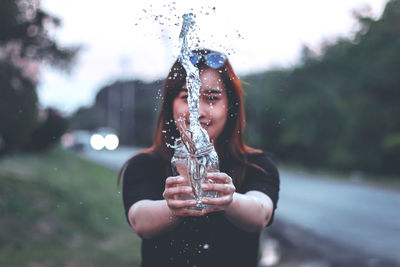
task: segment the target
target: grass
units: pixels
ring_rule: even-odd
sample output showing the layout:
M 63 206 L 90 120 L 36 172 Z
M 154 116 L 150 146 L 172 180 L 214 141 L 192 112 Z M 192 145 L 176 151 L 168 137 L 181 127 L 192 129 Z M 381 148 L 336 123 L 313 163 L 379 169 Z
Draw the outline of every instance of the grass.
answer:
M 126 266 L 139 266 L 140 256 L 140 240 L 128 226 L 123 209 L 120 190 L 116 184 L 116 172 L 80 158 L 68 152 L 57 148 L 45 154 L 16 155 L 0 159 L 0 266 Z

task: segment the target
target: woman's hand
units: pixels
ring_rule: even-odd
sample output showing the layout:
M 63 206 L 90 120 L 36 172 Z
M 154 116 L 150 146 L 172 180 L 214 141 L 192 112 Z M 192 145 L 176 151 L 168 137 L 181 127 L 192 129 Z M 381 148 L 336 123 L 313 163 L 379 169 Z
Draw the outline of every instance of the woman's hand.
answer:
M 203 214 L 211 212 L 223 210 L 231 204 L 233 199 L 233 195 L 236 190 L 235 186 L 233 184 L 231 177 L 225 173 L 217 172 L 219 173 L 208 173 L 207 178 L 216 182 L 214 183 L 206 183 L 202 184 L 202 191 L 211 191 L 218 192 L 219 196 L 218 198 L 203 198 L 202 201 L 203 204 L 208 204 L 213 205 L 206 210 L 203 210 Z
M 203 215 L 203 212 L 198 210 L 190 210 L 186 207 L 192 207 L 196 206 L 196 199 L 182 200 L 182 195 L 190 195 L 192 192 L 192 187 L 185 185 L 185 181 L 183 177 L 179 176 L 175 176 L 173 177 L 167 177 L 165 185 L 165 189 L 163 193 L 163 196 L 166 201 L 169 208 L 174 216 L 199 216 Z

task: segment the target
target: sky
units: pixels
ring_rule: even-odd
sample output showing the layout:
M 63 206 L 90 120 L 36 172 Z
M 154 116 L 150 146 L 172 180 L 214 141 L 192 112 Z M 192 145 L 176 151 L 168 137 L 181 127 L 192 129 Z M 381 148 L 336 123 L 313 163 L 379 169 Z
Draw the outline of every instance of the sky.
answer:
M 81 1 L 42 0 L 41 4 L 43 9 L 62 20 L 61 28 L 48 32 L 63 45 L 78 45 L 82 47 L 71 73 L 67 74 L 52 69 L 48 66 L 42 66 L 40 84 L 38 89 L 39 101 L 43 107 L 53 106 L 68 116 L 80 107 L 92 105 L 98 90 L 116 80 L 139 79 L 146 81 L 151 81 L 165 77 L 180 51 L 179 34 L 182 23 L 182 14 L 190 12 L 196 15 L 196 29 L 202 46 L 223 52 L 227 55 L 239 77 L 246 74 L 260 72 L 275 68 L 290 67 L 298 62 L 302 46 L 306 45 L 317 53 L 322 43 L 332 42 L 339 37 L 351 37 L 359 29 L 352 11 L 369 8 L 372 16 L 377 19 L 382 13 L 387 0 L 340 0 L 332 1 L 310 0 L 253 0 L 239 1 L 232 4 L 222 0 L 204 0 L 200 1 L 184 0 L 112 0 Z

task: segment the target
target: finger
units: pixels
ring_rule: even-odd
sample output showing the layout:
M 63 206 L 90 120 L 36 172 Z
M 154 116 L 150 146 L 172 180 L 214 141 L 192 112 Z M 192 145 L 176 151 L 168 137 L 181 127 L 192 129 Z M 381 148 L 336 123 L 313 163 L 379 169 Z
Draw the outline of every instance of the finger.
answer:
M 171 187 L 184 182 L 184 178 L 181 176 L 175 176 L 171 177 L 168 177 L 165 182 L 166 187 Z
M 174 200 L 172 199 L 167 201 L 167 205 L 172 209 L 179 209 L 187 207 L 192 207 L 196 206 L 196 200 Z
M 215 204 L 215 206 L 224 206 L 229 205 L 232 201 L 232 196 L 230 195 L 226 195 L 226 196 L 215 198 L 203 198 L 202 201 L 205 204 L 213 205 L 212 208 Z
M 167 188 L 165 189 L 163 195 L 164 199 L 168 199 L 173 198 L 174 195 L 179 194 L 188 194 L 192 193 L 192 188 L 188 186 L 176 186 L 178 187 L 173 187 Z
M 232 178 L 230 176 L 225 173 L 220 172 L 217 172 L 213 173 L 207 173 L 207 178 L 210 179 L 211 179 L 219 183 L 224 183 L 229 184 L 227 183 L 232 183 Z
M 235 192 L 236 190 L 235 186 L 232 184 L 220 184 L 214 183 L 216 184 L 210 183 L 205 183 L 201 185 L 202 190 L 205 191 L 213 191 L 220 192 L 224 194 L 231 194 Z
M 206 209 L 202 210 L 203 211 L 203 215 L 213 212 L 224 210 L 224 207 L 222 206 L 218 206 L 214 205 L 212 206 L 211 206 Z
M 173 213 L 178 216 L 202 216 L 204 214 L 203 210 L 191 210 L 184 208 L 180 208 L 182 209 L 177 209 L 173 210 Z

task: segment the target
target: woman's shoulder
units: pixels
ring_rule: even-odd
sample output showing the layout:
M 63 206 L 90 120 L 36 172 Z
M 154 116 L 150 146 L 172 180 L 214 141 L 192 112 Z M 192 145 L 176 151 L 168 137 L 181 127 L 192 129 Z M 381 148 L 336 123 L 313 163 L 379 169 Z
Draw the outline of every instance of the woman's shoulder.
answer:
M 151 161 L 160 160 L 160 159 L 155 152 L 151 152 L 143 151 L 138 153 L 129 159 L 128 162 L 138 162 Z
M 158 165 L 162 163 L 163 163 L 163 159 L 155 152 L 151 152 L 143 151 L 145 152 L 140 152 L 129 159 L 126 163 L 126 167 L 127 169 L 133 166 L 140 166 L 144 167 L 148 165 L 153 166 L 154 166 L 154 164 Z
M 260 151 L 246 153 L 246 159 L 250 164 L 254 164 L 259 167 L 263 169 L 268 173 L 275 176 L 279 177 L 278 169 L 276 165 L 276 164 L 272 158 L 268 153 L 261 150 L 258 150 Z
M 124 164 L 123 171 L 123 180 L 130 179 L 145 179 L 146 177 L 150 177 L 157 176 L 160 171 L 165 170 L 166 167 L 166 163 L 157 153 L 144 151 L 139 153 L 135 155 L 131 158 Z
M 271 164 L 275 164 L 270 154 L 262 150 L 258 150 L 254 151 L 248 152 L 246 154 L 246 159 L 249 161 L 258 161 L 262 160 L 270 162 Z

